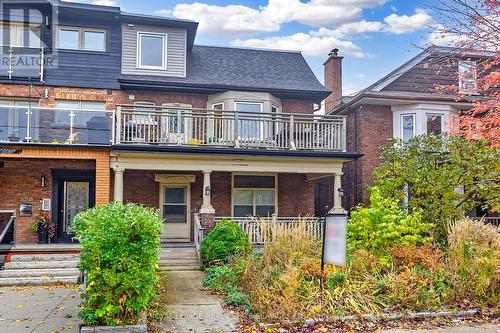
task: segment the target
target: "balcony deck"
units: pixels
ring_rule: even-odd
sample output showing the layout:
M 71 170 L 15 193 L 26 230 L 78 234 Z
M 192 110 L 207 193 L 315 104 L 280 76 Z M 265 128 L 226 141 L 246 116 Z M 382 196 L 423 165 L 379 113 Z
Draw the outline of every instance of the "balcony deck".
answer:
M 344 117 L 309 114 L 258 113 L 200 109 L 164 108 L 141 106 L 118 106 L 116 110 L 93 110 L 48 108 L 6 105 L 0 104 L 0 143 L 35 144 L 104 145 L 166 147 L 197 147 L 212 148 L 305 151 L 345 152 L 345 135 L 346 126 Z

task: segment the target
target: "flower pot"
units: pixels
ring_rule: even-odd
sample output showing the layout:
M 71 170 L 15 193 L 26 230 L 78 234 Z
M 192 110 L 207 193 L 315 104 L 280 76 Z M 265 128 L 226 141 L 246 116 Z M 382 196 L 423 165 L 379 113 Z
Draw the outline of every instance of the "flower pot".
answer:
M 38 243 L 41 244 L 47 244 L 48 242 L 48 230 L 47 226 L 43 225 L 39 225 L 37 230 L 38 236 Z

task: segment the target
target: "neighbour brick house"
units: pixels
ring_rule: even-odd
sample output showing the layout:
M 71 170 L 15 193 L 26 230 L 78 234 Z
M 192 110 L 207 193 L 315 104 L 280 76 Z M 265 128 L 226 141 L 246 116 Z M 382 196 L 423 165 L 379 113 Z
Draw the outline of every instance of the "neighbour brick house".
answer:
M 15 58 L 22 49 L 34 49 L 44 60 L 37 68 L 8 67 L 0 70 L 0 214 L 15 217 L 15 224 L 9 224 L 12 239 L 2 239 L 7 248 L 37 241 L 37 235 L 28 228 L 42 208 L 58 228 L 53 242 L 74 242 L 71 226 L 73 217 L 83 209 L 114 200 L 139 203 L 159 209 L 164 221 L 163 242 L 192 242 L 199 231 L 207 232 L 224 216 L 241 222 L 255 216 L 286 220 L 300 216 L 313 216 L 319 211 L 343 214 L 340 198 L 342 163 L 358 158 L 358 153 L 347 151 L 345 143 L 345 117 L 316 115 L 317 105 L 332 92 L 320 84 L 299 52 L 275 51 L 195 45 L 197 22 L 125 13 L 118 8 L 65 2 L 39 0 L 16 4 L 26 15 L 8 17 L 8 21 L 26 37 L 19 41 L 12 40 L 16 34 L 3 34 L 10 44 L 1 56 Z M 315 200 L 315 186 L 329 177 L 336 180 L 328 183 L 331 188 L 325 201 Z M 0 220 L 0 234 L 7 230 L 5 221 Z M 38 10 L 39 15 L 26 14 L 29 8 Z M 328 201 L 328 209 L 318 207 Z
M 406 140 L 416 135 L 427 134 L 446 134 L 450 128 L 450 117 L 464 110 L 471 108 L 471 104 L 453 93 L 440 91 L 439 86 L 457 85 L 463 93 L 472 94 L 476 86 L 476 65 L 490 55 L 486 52 L 467 52 L 453 48 L 439 47 L 431 47 L 410 60 L 376 82 L 353 96 L 345 97 L 329 110 L 330 114 L 347 116 L 347 151 L 358 151 L 363 156 L 345 164 L 343 177 L 344 191 L 344 206 L 349 210 L 359 204 L 368 204 L 367 186 L 373 185 L 372 171 L 380 162 L 381 147 L 385 145 L 388 139 L 395 137 Z M 341 57 L 334 57 L 333 61 L 340 62 Z M 473 216 L 485 212 L 472 212 Z M 459 75 L 459 71 L 467 75 Z

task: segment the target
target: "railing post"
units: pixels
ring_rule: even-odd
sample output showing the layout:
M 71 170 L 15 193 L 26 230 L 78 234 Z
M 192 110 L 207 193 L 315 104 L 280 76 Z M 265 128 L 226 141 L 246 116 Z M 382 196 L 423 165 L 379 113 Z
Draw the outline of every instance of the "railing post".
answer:
M 238 130 L 239 125 L 239 121 L 238 112 L 235 111 L 234 114 L 234 135 L 235 147 L 238 148 L 240 147 L 239 140 L 239 128 Z
M 177 112 L 177 131 L 176 129 L 177 137 L 177 144 L 180 145 L 181 145 L 181 120 L 182 122 L 181 110 L 178 109 Z
M 12 79 L 13 70 L 12 68 L 13 48 L 11 47 L 9 47 L 9 57 L 8 74 L 9 80 Z
M 294 114 L 290 115 L 290 128 L 289 132 L 290 138 L 290 149 L 292 150 L 296 150 L 296 147 L 294 139 L 295 135 L 295 127 Z
M 29 101 L 28 106 L 26 113 L 27 117 L 27 122 L 26 127 L 27 125 L 26 132 L 26 136 L 25 138 L 26 142 L 30 142 L 31 140 L 31 101 L 30 103 Z
M 346 145 L 346 117 L 343 117 L 342 120 L 341 141 L 341 150 L 345 152 L 347 148 Z
M 122 129 L 121 127 L 122 119 L 122 115 L 121 110 L 122 112 L 122 108 L 121 106 L 117 106 L 115 116 L 116 118 L 115 125 L 116 123 L 115 136 L 114 142 L 117 144 L 120 144 L 121 142 Z
M 40 78 L 40 82 L 43 82 L 44 72 L 44 66 L 45 62 L 44 55 L 44 50 L 43 45 L 40 50 L 41 59 L 40 64 L 40 74 L 39 72 Z
M 111 129 L 111 134 L 110 143 L 114 145 L 116 133 L 116 111 L 117 110 L 113 109 L 111 118 L 112 122 Z

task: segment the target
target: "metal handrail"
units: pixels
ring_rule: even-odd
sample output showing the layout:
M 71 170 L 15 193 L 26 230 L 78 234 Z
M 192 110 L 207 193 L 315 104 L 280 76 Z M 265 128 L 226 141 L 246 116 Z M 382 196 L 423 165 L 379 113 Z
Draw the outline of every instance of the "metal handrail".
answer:
M 12 214 L 9 221 L 3 231 L 1 232 L 0 237 L 0 242 L 1 244 L 5 236 L 8 232 L 12 225 L 15 224 L 16 219 L 15 212 L 13 211 L 6 211 L 0 210 L 0 213 L 5 213 Z

